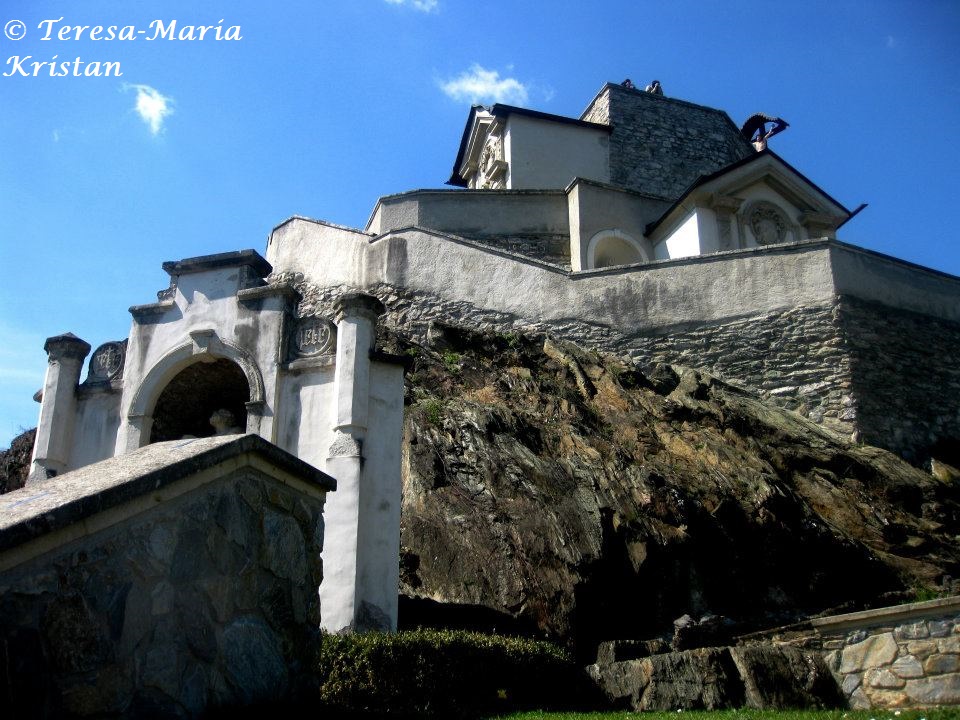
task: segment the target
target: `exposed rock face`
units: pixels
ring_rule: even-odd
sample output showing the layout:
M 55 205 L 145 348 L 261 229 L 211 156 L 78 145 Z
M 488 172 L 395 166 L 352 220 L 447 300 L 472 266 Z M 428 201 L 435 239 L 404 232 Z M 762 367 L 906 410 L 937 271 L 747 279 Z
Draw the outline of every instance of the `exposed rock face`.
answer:
M 25 484 L 30 468 L 30 464 L 35 436 L 35 428 L 22 433 L 12 440 L 10 447 L 6 450 L 0 450 L 0 494 L 21 488 Z
M 464 624 L 506 627 L 514 622 L 571 643 L 584 659 L 592 659 L 598 641 L 616 638 L 649 638 L 667 634 L 678 615 L 723 615 L 743 627 L 769 626 L 823 610 L 888 603 L 913 585 L 932 585 L 960 569 L 960 507 L 957 485 L 940 481 L 880 449 L 855 445 L 803 418 L 760 401 L 753 394 L 696 371 L 661 365 L 646 374 L 619 361 L 548 340 L 434 328 L 429 349 L 393 339 L 390 349 L 416 357 L 408 377 L 408 411 L 405 427 L 401 589 L 408 602 L 401 606 L 401 624 L 415 617 L 418 600 L 464 608 Z
M 843 704 L 836 685 L 825 663 L 818 655 L 793 648 L 768 645 L 708 648 L 656 655 L 641 659 L 591 665 L 587 670 L 612 705 L 636 711 L 719 709 L 727 708 L 782 709 L 801 707 L 836 707 Z

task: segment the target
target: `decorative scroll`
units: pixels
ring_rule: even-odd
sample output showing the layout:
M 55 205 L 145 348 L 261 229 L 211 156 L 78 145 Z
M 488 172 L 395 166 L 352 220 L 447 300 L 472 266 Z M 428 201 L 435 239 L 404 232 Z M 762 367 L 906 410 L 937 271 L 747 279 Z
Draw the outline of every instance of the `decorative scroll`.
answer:
M 748 224 L 758 245 L 765 245 L 779 243 L 785 241 L 788 228 L 788 223 L 781 210 L 772 204 L 763 202 L 757 205 L 750 214 L 748 218 Z

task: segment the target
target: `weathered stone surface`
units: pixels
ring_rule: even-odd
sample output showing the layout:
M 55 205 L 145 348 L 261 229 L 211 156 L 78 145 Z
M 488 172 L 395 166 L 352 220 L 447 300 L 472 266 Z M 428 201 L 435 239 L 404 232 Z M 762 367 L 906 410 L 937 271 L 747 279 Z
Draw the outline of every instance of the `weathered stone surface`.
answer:
M 588 672 L 614 706 L 638 711 L 735 708 L 744 706 L 761 709 L 777 709 L 797 707 L 837 707 L 843 703 L 837 685 L 825 664 L 818 656 L 787 647 L 767 645 L 740 647 L 707 648 L 654 655 L 645 658 L 591 665 Z
M 960 653 L 960 636 L 956 635 L 953 635 L 949 637 L 937 639 L 937 648 L 940 653 L 947 653 L 956 654 Z
M 746 706 L 758 709 L 785 709 L 805 707 L 838 707 L 844 704 L 835 680 L 826 664 L 818 654 L 805 652 L 789 646 L 757 645 L 731 648 L 730 653 L 744 684 Z
M 845 673 L 860 671 L 869 668 L 874 668 L 889 664 L 897 657 L 898 647 L 892 633 L 885 633 L 881 635 L 872 636 L 861 642 L 844 648 L 841 661 L 840 672 Z
M 649 681 L 635 709 L 642 711 L 685 709 L 703 709 L 710 710 L 742 706 L 744 702 L 744 686 L 727 648 L 709 648 L 651 656 L 639 662 L 648 666 Z
M 404 548 L 401 619 L 420 597 L 462 609 L 466 626 L 471 608 L 489 608 L 503 615 L 490 629 L 508 620 L 528 622 L 556 639 L 573 640 L 584 661 L 592 661 L 598 642 L 617 637 L 657 637 L 672 629 L 672 620 L 685 611 L 696 618 L 712 612 L 763 626 L 785 624 L 813 609 L 861 602 L 938 578 L 960 555 L 954 536 L 960 533 L 955 500 L 944 497 L 941 483 L 883 451 L 851 444 L 796 416 L 764 403 L 750 393 L 700 373 L 663 366 L 648 375 L 627 364 L 555 341 L 551 358 L 540 339 L 519 335 L 480 333 L 433 324 L 431 334 L 438 350 L 387 334 L 382 340 L 388 350 L 414 358 L 407 386 L 409 406 L 404 430 L 402 544 Z M 887 529 L 892 523 L 928 540 L 924 551 L 906 547 Z M 936 525 L 920 515 L 918 498 L 937 498 Z
M 898 677 L 907 679 L 921 677 L 923 674 L 923 668 L 919 660 L 914 655 L 901 655 L 893 664 L 890 669 Z
M 907 683 L 905 690 L 910 700 L 914 703 L 926 706 L 937 705 L 960 704 L 960 674 L 950 674 L 912 680 Z
M 936 638 L 949 636 L 953 625 L 951 621 L 947 620 L 932 620 L 927 623 L 930 636 Z
M 591 665 L 587 667 L 587 673 L 600 689 L 607 702 L 615 709 L 632 709 L 638 707 L 642 693 L 649 683 L 651 668 L 650 664 L 639 660 L 625 660 L 608 663 Z
M 888 668 L 873 668 L 866 670 L 864 676 L 864 683 L 868 688 L 891 689 L 896 689 L 904 687 L 905 681 L 894 673 Z
M 241 618 L 230 624 L 223 632 L 223 652 L 226 677 L 245 704 L 273 699 L 281 697 L 286 688 L 288 673 L 284 657 L 275 635 L 267 625 L 255 618 Z
M 924 670 L 927 675 L 936 675 L 948 673 L 952 673 L 960 671 L 960 655 L 933 655 L 924 660 Z
M 852 673 L 845 676 L 841 684 L 841 689 L 845 696 L 850 696 L 860 687 L 862 680 L 862 676 L 858 673 Z
M 893 708 L 902 707 L 908 704 L 909 699 L 906 693 L 902 691 L 881 688 L 877 688 L 865 685 L 862 690 L 872 707 L 877 708 Z
M 288 668 L 301 667 L 316 626 L 320 564 L 306 561 L 306 554 L 320 554 L 312 543 L 322 500 L 313 494 L 298 493 L 297 503 L 280 502 L 264 520 L 236 497 L 239 485 L 263 494 L 277 482 L 258 470 L 230 463 L 224 474 L 176 498 L 175 502 L 158 504 L 111 527 L 17 565 L 0 578 L 0 634 L 8 651 L 0 655 L 0 692 L 14 717 L 109 716 L 149 717 L 200 716 L 212 705 L 237 705 L 277 697 L 293 686 Z M 87 492 L 89 488 L 70 488 L 70 473 L 57 477 L 65 494 Z M 292 491 L 286 486 L 272 489 L 277 498 Z
M 898 640 L 910 640 L 921 639 L 929 637 L 929 632 L 925 620 L 897 627 L 894 632 L 895 636 Z

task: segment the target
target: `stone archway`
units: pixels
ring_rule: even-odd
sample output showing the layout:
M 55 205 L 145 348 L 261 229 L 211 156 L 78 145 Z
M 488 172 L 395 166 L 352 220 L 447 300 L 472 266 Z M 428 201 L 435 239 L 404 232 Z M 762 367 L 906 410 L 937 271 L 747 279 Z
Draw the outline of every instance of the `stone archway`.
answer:
M 209 362 L 196 362 L 189 365 L 176 374 L 159 394 L 152 415 L 153 420 L 149 439 L 150 443 L 189 437 L 207 437 L 216 434 L 210 419 L 215 412 L 226 409 L 232 417 L 232 422 L 227 423 L 242 433 L 246 426 L 246 405 L 250 397 L 250 389 L 244 372 L 237 364 L 227 359 L 222 358 Z
M 118 436 L 116 453 L 120 454 L 134 450 L 145 445 L 151 440 L 154 409 L 160 395 L 180 372 L 199 361 L 209 363 L 222 359 L 229 361 L 238 367 L 246 379 L 249 400 L 245 403 L 246 415 L 246 425 L 240 424 L 241 429 L 247 432 L 260 433 L 265 404 L 264 384 L 262 375 L 253 357 L 243 349 L 220 340 L 214 330 L 195 330 L 190 332 L 191 341 L 177 347 L 162 357 L 145 376 L 131 399 L 126 411 L 126 422 Z

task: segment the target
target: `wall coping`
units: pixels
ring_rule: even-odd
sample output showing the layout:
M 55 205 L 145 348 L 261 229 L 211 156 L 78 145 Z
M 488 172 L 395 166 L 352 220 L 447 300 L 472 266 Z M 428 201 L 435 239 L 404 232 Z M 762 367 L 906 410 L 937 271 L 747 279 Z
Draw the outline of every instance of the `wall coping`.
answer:
M 245 468 L 253 468 L 313 493 L 336 490 L 336 482 L 332 477 L 256 435 L 248 434 L 161 442 L 29 485 L 0 497 L 0 571 L 19 563 L 23 558 L 3 557 L 22 554 L 19 549 L 27 543 L 54 536 L 71 527 L 80 526 L 80 535 L 115 522 L 94 522 L 94 517 L 137 504 L 137 509 L 120 515 L 135 514 L 191 489 L 195 485 L 216 480 L 229 472 Z
M 954 612 L 960 613 L 960 595 L 928 601 L 912 603 L 826 617 L 809 619 L 810 625 L 821 634 L 829 634 L 834 632 L 857 628 L 863 628 L 872 626 L 899 623 L 903 621 L 918 620 Z

